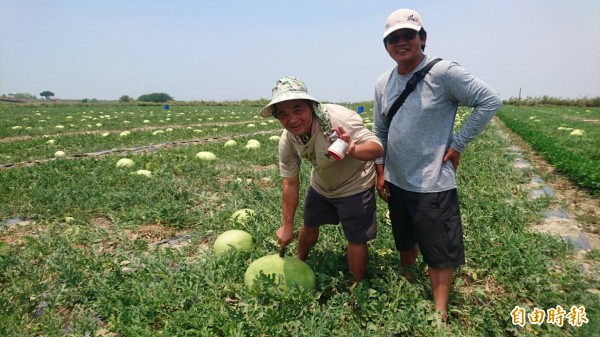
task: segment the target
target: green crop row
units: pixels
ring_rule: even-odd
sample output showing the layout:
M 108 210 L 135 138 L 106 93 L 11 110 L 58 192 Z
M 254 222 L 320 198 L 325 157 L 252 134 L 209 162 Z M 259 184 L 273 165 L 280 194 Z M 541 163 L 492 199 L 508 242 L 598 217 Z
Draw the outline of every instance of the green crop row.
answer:
M 511 129 L 531 144 L 534 149 L 560 172 L 570 178 L 580 186 L 589 189 L 592 194 L 600 196 L 600 108 L 545 107 L 517 108 L 511 107 L 505 107 L 498 114 L 501 120 Z

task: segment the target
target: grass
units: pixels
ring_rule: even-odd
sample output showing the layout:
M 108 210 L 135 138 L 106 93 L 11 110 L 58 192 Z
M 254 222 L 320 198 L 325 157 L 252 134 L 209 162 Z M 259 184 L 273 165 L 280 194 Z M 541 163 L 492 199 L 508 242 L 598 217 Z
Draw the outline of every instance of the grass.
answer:
M 444 336 L 444 331 L 436 322 L 430 286 L 423 261 L 418 259 L 416 283 L 406 282 L 401 276 L 390 227 L 385 222 L 385 205 L 378 203 L 379 234 L 369 245 L 370 261 L 365 280 L 355 287 L 346 271 L 344 236 L 339 226 L 325 226 L 307 262 L 317 275 L 317 288 L 314 292 L 293 288 L 289 293 L 263 290 L 271 281 L 262 278 L 257 288 L 245 288 L 242 276 L 250 262 L 277 251 L 275 233 L 281 222 L 281 183 L 277 163 L 277 143 L 268 140 L 269 135 L 240 135 L 241 129 L 230 129 L 213 142 L 158 149 L 152 153 L 127 154 L 136 163 L 132 169 L 116 169 L 115 164 L 122 154 L 110 154 L 91 159 L 75 158 L 48 161 L 34 166 L 0 169 L 0 220 L 19 217 L 32 222 L 0 230 L 0 336 L 61 336 L 65 334 L 99 336 L 419 336 Z M 574 250 L 557 238 L 528 231 L 529 224 L 536 222 L 547 201 L 530 201 L 518 185 L 528 181 L 527 175 L 514 169 L 508 146 L 491 125 L 463 154 L 458 177 L 465 237 L 467 264 L 457 271 L 450 302 L 450 332 L 456 336 L 591 336 L 600 329 L 599 299 L 586 290 L 598 286 L 587 281 L 580 265 L 573 262 Z M 513 326 L 509 312 L 515 307 L 547 309 L 557 307 L 585 306 L 589 322 L 579 327 L 548 324 Z M 218 233 L 235 228 L 248 231 L 256 239 L 254 251 L 215 256 L 210 249 Z M 244 224 L 233 223 L 229 216 L 242 207 L 255 209 L 256 217 Z M 194 157 L 198 151 L 211 151 L 219 158 L 214 162 L 203 162 Z M 259 151 L 244 150 L 244 143 L 252 137 L 262 142 Z M 99 137 L 97 149 L 119 146 Z M 238 147 L 223 148 L 224 141 L 237 136 Z M 131 174 L 140 168 L 152 171 L 151 178 Z M 305 187 L 308 180 L 309 166 L 303 165 L 301 181 Z M 186 238 L 179 246 L 166 241 L 173 238 Z M 293 255 L 297 247 L 294 241 L 287 253 Z M 8 142 L 16 146 L 21 140 Z

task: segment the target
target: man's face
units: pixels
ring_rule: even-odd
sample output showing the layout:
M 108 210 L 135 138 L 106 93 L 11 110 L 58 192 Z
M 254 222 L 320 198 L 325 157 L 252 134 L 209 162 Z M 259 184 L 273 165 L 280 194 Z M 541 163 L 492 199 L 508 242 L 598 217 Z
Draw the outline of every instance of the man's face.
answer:
M 422 60 L 423 52 L 420 46 L 426 42 L 420 38 L 416 30 L 409 29 L 400 29 L 393 32 L 386 37 L 386 49 L 388 53 L 398 64 L 411 65 L 417 65 Z
M 297 100 L 290 100 L 281 102 L 276 104 L 276 112 L 277 118 L 284 128 L 296 136 L 301 136 L 310 134 L 312 125 L 312 109 L 308 101 L 299 99 Z

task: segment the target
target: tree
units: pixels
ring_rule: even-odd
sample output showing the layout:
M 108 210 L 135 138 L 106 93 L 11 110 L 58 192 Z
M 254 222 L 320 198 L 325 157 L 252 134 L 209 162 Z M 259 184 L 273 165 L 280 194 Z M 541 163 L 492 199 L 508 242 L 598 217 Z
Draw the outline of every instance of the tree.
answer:
M 37 98 L 33 95 L 29 93 L 15 93 L 14 96 L 15 98 L 20 99 L 35 99 Z
M 150 94 L 147 94 L 143 95 L 138 98 L 138 101 L 147 102 L 157 102 L 155 103 L 162 102 L 166 102 L 170 100 L 173 100 L 173 97 L 165 93 L 154 93 Z
M 40 93 L 41 98 L 42 97 L 46 97 L 44 98 L 49 99 L 49 97 L 51 97 L 55 95 L 53 92 L 49 91 L 44 91 Z
M 133 100 L 130 96 L 126 95 L 124 95 L 120 97 L 119 100 L 121 102 L 127 103 Z

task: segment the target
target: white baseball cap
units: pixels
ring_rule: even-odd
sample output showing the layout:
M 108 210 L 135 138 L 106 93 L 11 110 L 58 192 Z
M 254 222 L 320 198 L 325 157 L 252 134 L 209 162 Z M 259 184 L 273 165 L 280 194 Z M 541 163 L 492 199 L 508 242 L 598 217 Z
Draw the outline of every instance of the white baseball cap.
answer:
M 385 39 L 389 34 L 397 30 L 406 28 L 415 30 L 420 31 L 423 26 L 423 23 L 420 14 L 414 10 L 410 9 L 398 9 L 390 14 L 385 23 L 384 32 L 383 38 Z

